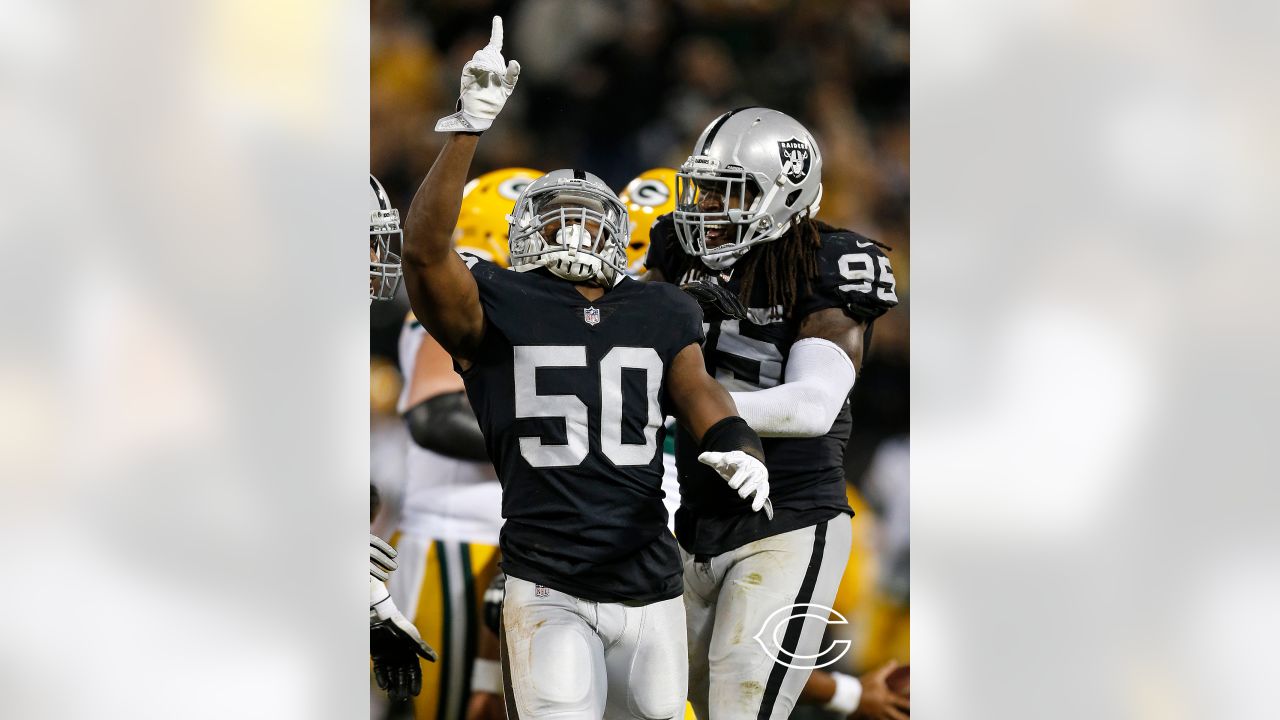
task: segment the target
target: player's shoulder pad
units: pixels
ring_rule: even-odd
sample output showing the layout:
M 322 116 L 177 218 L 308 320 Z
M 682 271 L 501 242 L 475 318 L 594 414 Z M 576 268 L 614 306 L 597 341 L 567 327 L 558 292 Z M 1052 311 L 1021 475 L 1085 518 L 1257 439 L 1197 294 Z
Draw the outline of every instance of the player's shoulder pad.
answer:
M 701 315 L 701 309 L 697 302 L 687 293 L 681 290 L 678 285 L 668 282 L 643 282 L 646 289 L 661 298 L 661 302 L 673 307 L 680 312 L 691 312 L 696 315 Z
M 504 268 L 477 254 L 466 250 L 455 250 L 466 264 L 469 270 L 479 285 L 483 287 L 491 281 L 500 279 L 497 274 L 507 272 Z
M 650 232 L 651 239 L 656 234 L 661 233 L 665 239 L 674 235 L 674 221 L 672 213 L 667 213 L 657 217 L 651 227 Z
M 646 282 L 631 280 L 642 284 L 657 314 L 664 318 L 664 323 L 676 329 L 677 333 L 682 337 L 681 346 L 693 342 L 701 343 L 703 339 L 702 325 L 703 321 L 702 308 L 695 299 L 674 284 L 666 282 Z
M 646 259 L 646 268 L 657 269 L 665 275 L 669 272 L 668 265 L 672 257 L 673 250 L 678 252 L 679 248 L 675 235 L 674 221 L 672 214 L 668 213 L 657 218 L 649 230 L 649 246 Z
M 469 250 L 455 248 L 455 252 L 462 258 L 473 275 L 487 274 L 495 270 L 503 269 L 489 260 L 478 254 Z
M 826 307 L 841 307 L 852 316 L 864 321 L 874 319 L 898 304 L 896 281 L 889 259 L 882 246 L 856 232 L 840 229 L 820 233 L 821 243 L 818 260 L 818 275 L 814 292 L 816 303 L 814 310 Z

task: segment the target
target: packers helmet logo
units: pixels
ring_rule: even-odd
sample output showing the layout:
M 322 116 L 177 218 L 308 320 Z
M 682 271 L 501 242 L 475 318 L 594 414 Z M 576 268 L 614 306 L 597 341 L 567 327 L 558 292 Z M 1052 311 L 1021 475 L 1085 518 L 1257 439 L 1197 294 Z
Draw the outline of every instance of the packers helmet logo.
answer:
M 649 179 L 637 180 L 630 190 L 629 197 L 631 202 L 641 206 L 656 207 L 665 204 L 671 196 L 671 190 L 661 181 Z
M 782 163 L 782 174 L 794 183 L 800 183 L 808 176 L 811 165 L 811 151 L 808 144 L 795 138 L 778 143 L 780 159 Z
M 509 178 L 498 185 L 497 191 L 500 196 L 509 200 L 513 201 L 517 200 L 526 187 L 533 182 L 532 178 L 520 176 Z

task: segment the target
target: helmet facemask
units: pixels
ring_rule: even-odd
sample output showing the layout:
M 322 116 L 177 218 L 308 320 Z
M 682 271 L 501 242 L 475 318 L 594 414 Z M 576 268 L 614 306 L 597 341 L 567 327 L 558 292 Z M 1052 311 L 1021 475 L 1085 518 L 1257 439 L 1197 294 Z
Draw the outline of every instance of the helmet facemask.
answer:
M 677 236 L 686 253 L 700 258 L 707 267 L 717 270 L 729 267 L 753 245 L 765 241 L 763 228 L 772 228 L 772 219 L 757 212 L 762 203 L 756 180 L 740 168 L 714 169 L 691 159 L 676 174 L 677 203 L 673 216 Z
M 630 237 L 626 212 L 617 197 L 579 179 L 529 190 L 521 197 L 510 220 L 510 248 L 512 268 L 521 272 L 544 266 L 556 275 L 572 282 L 596 284 L 602 287 L 612 287 L 626 272 L 626 243 Z
M 385 210 L 375 210 L 371 212 L 370 227 L 370 300 L 389 300 L 395 297 L 402 275 L 402 232 L 398 210 L 393 208 Z

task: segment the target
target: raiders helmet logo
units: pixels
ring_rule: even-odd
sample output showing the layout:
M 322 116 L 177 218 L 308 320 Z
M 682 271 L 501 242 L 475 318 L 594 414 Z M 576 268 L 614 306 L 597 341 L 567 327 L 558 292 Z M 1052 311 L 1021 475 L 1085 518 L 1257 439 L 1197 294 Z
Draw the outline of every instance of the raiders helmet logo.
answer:
M 795 138 L 779 142 L 779 153 L 782 164 L 782 174 L 794 183 L 801 183 L 809 174 L 811 163 L 811 152 L 809 146 L 804 142 Z

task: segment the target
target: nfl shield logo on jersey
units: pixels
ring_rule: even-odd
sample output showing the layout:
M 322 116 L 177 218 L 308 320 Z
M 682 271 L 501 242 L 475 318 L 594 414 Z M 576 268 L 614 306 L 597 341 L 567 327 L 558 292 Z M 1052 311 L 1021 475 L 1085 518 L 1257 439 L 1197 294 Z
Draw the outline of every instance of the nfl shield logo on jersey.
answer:
M 599 324 L 601 317 L 600 309 L 593 307 L 583 309 L 584 319 L 587 324 L 593 326 Z
M 796 138 L 778 143 L 780 157 L 782 164 L 782 174 L 794 183 L 800 183 L 806 178 L 810 170 L 811 160 L 811 154 L 809 146 L 804 142 Z
M 539 598 L 545 598 L 549 596 L 549 590 L 547 587 L 540 585 L 535 585 L 535 596 Z

